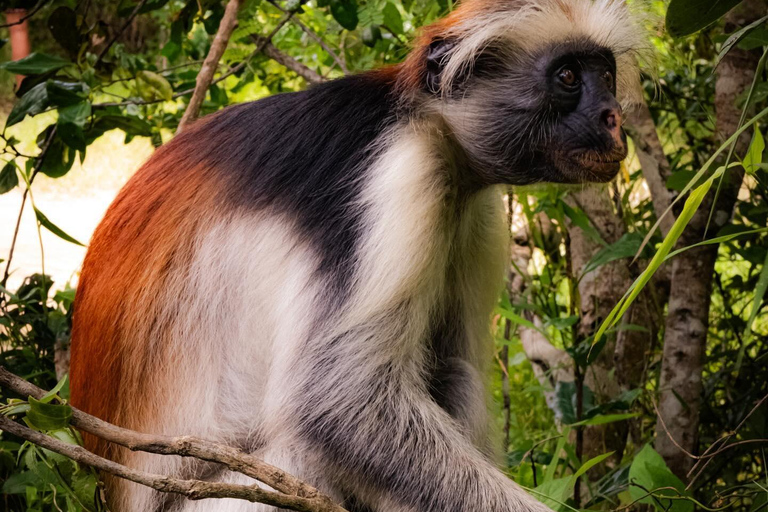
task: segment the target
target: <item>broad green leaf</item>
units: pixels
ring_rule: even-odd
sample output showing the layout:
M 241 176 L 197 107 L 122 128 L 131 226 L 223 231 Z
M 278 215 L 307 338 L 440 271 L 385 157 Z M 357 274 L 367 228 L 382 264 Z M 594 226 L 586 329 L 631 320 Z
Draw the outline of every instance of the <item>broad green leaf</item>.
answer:
M 369 47 L 374 47 L 377 41 L 381 39 L 382 35 L 381 30 L 378 25 L 371 25 L 363 29 L 361 36 L 364 44 Z
M 577 403 L 576 384 L 572 381 L 558 381 L 555 387 L 555 402 L 554 406 L 556 415 L 563 424 L 570 425 L 574 424 L 579 420 L 577 412 Z M 594 407 L 594 395 L 591 389 L 586 384 L 583 386 L 582 407 L 582 415 Z
M 635 256 L 639 251 L 642 244 L 642 236 L 637 233 L 625 233 L 619 240 L 597 252 L 587 263 L 582 271 L 582 276 L 610 262 L 621 259 Z
M 42 173 L 52 178 L 58 178 L 67 174 L 76 160 L 76 150 L 67 145 L 60 136 L 56 136 L 52 141 L 45 156 L 41 169 Z
M 20 100 L 15 103 L 6 121 L 6 128 L 14 125 L 23 120 L 27 115 L 34 116 L 44 111 L 49 105 L 46 83 L 41 83 L 32 88 L 23 95 Z
M 34 209 L 38 222 L 44 227 L 59 237 L 74 244 L 79 245 L 85 247 L 84 245 L 66 233 L 57 226 L 50 221 L 42 212 L 35 207 Z
M 563 450 L 570 434 L 570 427 L 566 426 L 563 430 L 553 453 L 553 458 L 547 468 L 544 478 L 544 484 L 553 481 L 558 464 L 559 457 Z
M 751 332 L 752 326 L 762 305 L 763 299 L 768 288 L 768 252 L 760 273 L 754 295 L 752 307 L 749 318 L 747 322 L 746 333 L 747 337 Z
M 49 103 L 61 107 L 77 104 L 85 100 L 89 94 L 90 90 L 86 84 L 82 82 L 68 82 L 60 80 L 47 80 L 46 87 Z
M 40 402 L 44 403 L 48 403 L 56 397 L 59 392 L 64 386 L 67 382 L 68 378 L 66 375 L 57 383 L 57 385 L 48 392 L 42 397 L 40 398 Z
M 168 101 L 172 100 L 173 96 L 173 90 L 170 84 L 166 78 L 158 74 L 151 71 L 144 70 L 137 73 L 137 86 L 142 97 L 147 100 L 162 99 Z
M 666 28 L 672 37 L 682 37 L 698 31 L 713 23 L 743 0 L 672 0 L 669 5 L 666 16 Z
M 751 143 L 742 164 L 745 170 L 748 174 L 752 174 L 758 170 L 758 164 L 761 164 L 763 160 L 763 154 L 765 147 L 765 143 L 762 135 L 760 129 L 755 129 Z
M 521 325 L 528 328 L 536 330 L 544 336 L 548 337 L 545 331 L 537 327 L 534 323 L 508 310 L 501 308 L 496 308 L 495 313 L 500 315 L 515 324 Z
M 575 479 L 583 475 L 590 469 L 604 460 L 613 455 L 613 451 L 597 456 L 582 464 L 580 468 L 571 477 Z
M 85 124 L 91 114 L 91 104 L 85 101 L 69 106 L 58 109 L 59 116 L 58 121 L 58 129 L 57 133 L 67 146 L 82 152 L 86 151 L 86 142 L 85 135 L 83 131 Z
M 578 227 L 594 242 L 604 246 L 607 244 L 602 238 L 598 231 L 595 228 L 588 217 L 582 210 L 574 208 L 562 201 L 563 212 L 570 218 L 574 225 Z
M 749 34 L 749 33 L 768 20 L 768 15 L 753 22 L 730 35 L 728 39 L 723 44 L 715 62 L 715 68 L 719 64 L 722 59 L 730 50 L 733 46 L 737 44 Z
M 70 406 L 66 405 L 57 405 L 43 402 L 37 400 L 33 397 L 29 397 L 30 410 L 25 418 L 35 427 L 40 430 L 55 430 L 64 428 L 68 426 L 72 415 L 72 410 Z
M 575 480 L 570 476 L 546 481 L 535 488 L 537 499 L 556 512 L 563 512 L 570 508 L 563 505 L 568 498 L 574 487 Z
M 384 24 L 395 33 L 399 35 L 404 33 L 403 21 L 400 12 L 394 4 L 388 1 L 383 10 L 384 20 Z
M 692 501 L 676 499 L 671 501 L 658 496 L 689 496 L 682 481 L 669 470 L 661 456 L 648 444 L 636 455 L 630 468 L 629 479 L 629 490 L 633 500 L 637 500 L 641 503 L 652 505 L 660 512 L 692 512 L 694 508 Z M 660 489 L 666 487 L 677 489 L 677 493 L 670 489 Z M 646 496 L 651 491 L 656 497 Z
M 348 30 L 353 30 L 357 27 L 358 23 L 357 5 L 355 0 L 330 0 L 330 6 L 331 12 L 335 20 L 343 27 Z
M 18 176 L 16 171 L 17 169 L 16 164 L 12 161 L 7 162 L 0 171 L 0 194 L 5 194 L 17 186 L 19 182 Z
M 65 6 L 60 6 L 53 11 L 49 17 L 47 25 L 54 39 L 67 51 L 70 56 L 76 56 L 80 48 L 80 32 L 77 21 L 77 16 L 74 10 Z
M 41 74 L 57 70 L 71 64 L 69 61 L 53 56 L 41 53 L 32 53 L 26 57 L 15 61 L 7 62 L 0 64 L 0 69 L 4 69 L 12 73 L 22 75 L 28 75 Z

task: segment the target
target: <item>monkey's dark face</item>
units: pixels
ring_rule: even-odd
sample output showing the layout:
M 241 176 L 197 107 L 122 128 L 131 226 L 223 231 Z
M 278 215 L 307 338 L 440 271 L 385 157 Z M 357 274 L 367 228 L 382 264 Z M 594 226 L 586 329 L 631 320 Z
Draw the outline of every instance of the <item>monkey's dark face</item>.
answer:
M 616 96 L 616 63 L 611 51 L 587 41 L 560 44 L 537 55 L 508 62 L 503 58 L 504 52 L 491 50 L 479 58 L 471 76 L 467 78 L 461 91 L 452 92 L 458 114 L 448 114 L 449 121 L 461 144 L 472 162 L 473 176 L 482 184 L 504 183 L 525 184 L 540 182 L 575 183 L 609 181 L 616 175 L 627 152 L 626 137 L 622 129 L 622 111 Z
M 539 144 L 535 140 L 529 142 L 533 167 L 548 175 L 548 180 L 561 182 L 610 181 L 619 170 L 621 162 L 627 155 L 626 136 L 622 129 L 622 110 L 616 98 L 616 69 L 613 54 L 603 49 L 582 54 L 569 52 L 547 59 L 544 68 L 542 85 L 545 89 L 538 113 L 534 111 L 529 114 L 542 117 L 546 131 Z

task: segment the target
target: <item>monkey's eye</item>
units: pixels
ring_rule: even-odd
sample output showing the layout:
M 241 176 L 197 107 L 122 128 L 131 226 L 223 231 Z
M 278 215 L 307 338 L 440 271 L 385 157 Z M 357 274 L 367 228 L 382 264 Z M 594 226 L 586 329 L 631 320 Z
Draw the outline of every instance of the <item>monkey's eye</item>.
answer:
M 609 90 L 613 90 L 614 86 L 614 78 L 613 74 L 609 71 L 606 71 L 602 76 L 602 78 Z
M 575 72 L 569 68 L 565 67 L 558 72 L 558 78 L 562 84 L 570 88 L 575 87 L 578 83 L 578 79 Z

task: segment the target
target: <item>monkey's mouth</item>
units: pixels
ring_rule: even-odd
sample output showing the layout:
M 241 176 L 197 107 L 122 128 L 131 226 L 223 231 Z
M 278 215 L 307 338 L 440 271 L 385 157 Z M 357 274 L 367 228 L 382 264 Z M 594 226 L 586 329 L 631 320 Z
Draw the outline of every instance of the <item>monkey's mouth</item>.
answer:
M 627 157 L 627 148 L 625 144 L 622 148 L 616 148 L 608 152 L 599 152 L 592 150 L 572 152 L 559 152 L 556 156 L 556 165 L 569 181 L 578 183 L 591 182 L 607 182 L 614 178 L 620 169 L 622 161 Z

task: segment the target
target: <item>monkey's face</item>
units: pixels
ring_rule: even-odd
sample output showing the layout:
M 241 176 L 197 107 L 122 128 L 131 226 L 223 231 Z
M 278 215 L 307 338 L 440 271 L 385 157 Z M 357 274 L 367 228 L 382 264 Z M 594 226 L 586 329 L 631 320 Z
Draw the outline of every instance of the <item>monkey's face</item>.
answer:
M 472 163 L 472 175 L 482 184 L 504 183 L 525 184 L 540 182 L 575 183 L 609 181 L 616 175 L 627 152 L 626 136 L 622 129 L 622 109 L 616 98 L 616 62 L 611 51 L 586 41 L 559 44 L 538 54 L 524 57 L 505 58 L 505 51 L 489 49 L 477 62 L 472 77 L 468 78 L 459 96 L 453 91 L 454 104 L 444 110 L 456 109 L 445 117 Z

